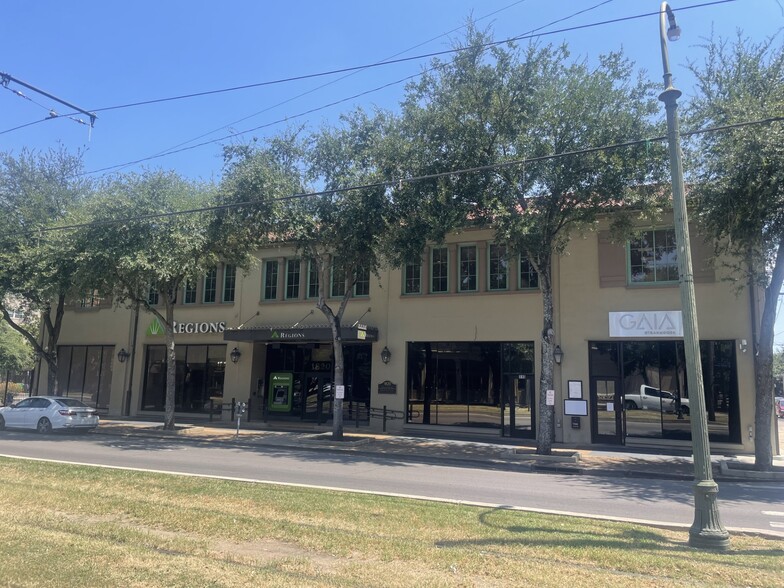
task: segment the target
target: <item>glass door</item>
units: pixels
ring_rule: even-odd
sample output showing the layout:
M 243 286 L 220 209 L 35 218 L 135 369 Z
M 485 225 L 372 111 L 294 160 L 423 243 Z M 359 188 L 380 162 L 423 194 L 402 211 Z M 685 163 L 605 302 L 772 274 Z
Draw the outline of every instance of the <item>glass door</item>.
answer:
M 503 384 L 506 397 L 504 415 L 504 434 L 512 437 L 535 438 L 535 420 L 534 381 L 531 376 L 512 374 L 506 374 L 503 378 Z
M 624 432 L 623 409 L 620 379 L 609 377 L 592 377 L 590 391 L 591 397 L 592 443 L 624 444 Z
M 318 423 L 326 422 L 331 418 L 333 397 L 331 376 L 323 374 L 311 374 L 306 376 L 305 381 L 304 400 L 302 403 L 302 416 L 303 420 L 312 420 Z

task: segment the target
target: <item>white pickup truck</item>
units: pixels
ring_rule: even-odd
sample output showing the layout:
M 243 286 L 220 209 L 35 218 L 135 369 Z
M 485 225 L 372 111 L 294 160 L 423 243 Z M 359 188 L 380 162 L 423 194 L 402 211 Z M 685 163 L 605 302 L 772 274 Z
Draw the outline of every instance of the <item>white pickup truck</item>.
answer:
M 640 409 L 645 410 L 651 410 L 667 412 L 677 412 L 677 401 L 676 397 L 673 393 L 645 385 L 640 385 L 640 394 L 626 394 L 624 397 L 624 407 L 628 410 Z M 689 400 L 681 398 L 680 402 L 681 413 L 689 415 Z

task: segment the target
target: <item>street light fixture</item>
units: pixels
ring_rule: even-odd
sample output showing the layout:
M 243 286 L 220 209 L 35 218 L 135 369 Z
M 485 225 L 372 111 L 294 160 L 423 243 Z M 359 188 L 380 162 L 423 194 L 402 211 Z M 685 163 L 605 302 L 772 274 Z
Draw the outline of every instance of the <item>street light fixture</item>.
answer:
M 694 547 L 724 550 L 729 549 L 729 534 L 722 526 L 716 501 L 718 486 L 712 478 L 710 451 L 708 439 L 705 406 L 703 377 L 700 358 L 699 339 L 687 213 L 684 191 L 677 105 L 677 100 L 683 93 L 673 87 L 668 55 L 667 39 L 674 41 L 680 37 L 681 30 L 676 23 L 674 12 L 666 1 L 661 3 L 660 20 L 660 37 L 665 89 L 658 98 L 665 103 L 667 119 L 669 152 L 672 178 L 673 204 L 679 274 L 679 286 L 683 317 L 684 346 L 689 387 L 690 414 L 695 480 L 694 490 L 695 504 L 694 521 L 689 532 L 689 544 Z

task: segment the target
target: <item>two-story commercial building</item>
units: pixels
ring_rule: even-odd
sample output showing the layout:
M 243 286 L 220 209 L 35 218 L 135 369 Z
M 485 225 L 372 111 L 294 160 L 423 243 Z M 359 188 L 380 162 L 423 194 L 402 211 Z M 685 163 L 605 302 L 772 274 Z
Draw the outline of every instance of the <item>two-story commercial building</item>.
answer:
M 359 279 L 342 321 L 346 364 L 345 415 L 347 425 L 378 431 L 383 423 L 367 416 L 388 409 L 387 430 L 531 438 L 536 436 L 541 353 L 542 303 L 538 277 L 525 258 L 511 257 L 487 229 L 466 230 L 424 250 L 420 261 Z M 682 446 L 690 445 L 690 392 L 685 373 L 676 249 L 672 227 L 654 227 L 627 243 L 613 243 L 605 230 L 573 238 L 564 255 L 555 258 L 553 274 L 557 353 L 553 395 L 556 415 L 555 443 Z M 330 331 L 316 306 L 316 275 L 308 261 L 297 257 L 293 248 L 283 245 L 258 252 L 259 265 L 246 275 L 225 264 L 182 290 L 176 309 L 177 412 L 180 417 L 208 417 L 215 406 L 233 399 L 249 402 L 251 420 L 328 422 L 331 418 L 333 359 Z M 92 297 L 74 305 L 65 316 L 60 340 L 58 378 L 61 391 L 97 407 L 109 415 L 160 418 L 164 407 L 166 360 L 162 327 L 152 314 L 114 307 Z M 753 305 L 758 303 L 748 288 L 741 290 L 724 280 L 726 269 L 711 262 L 713 247 L 693 233 L 692 242 L 701 351 L 710 441 L 715 450 L 754 451 Z M 339 278 L 329 288 L 336 301 L 342 293 Z M 45 393 L 45 365 L 37 389 Z

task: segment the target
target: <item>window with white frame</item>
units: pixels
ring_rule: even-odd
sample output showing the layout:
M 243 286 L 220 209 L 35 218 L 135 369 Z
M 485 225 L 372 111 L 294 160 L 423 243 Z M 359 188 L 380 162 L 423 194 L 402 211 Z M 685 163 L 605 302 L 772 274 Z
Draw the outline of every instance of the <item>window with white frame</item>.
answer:
M 187 280 L 184 289 L 183 304 L 195 304 L 197 299 L 197 292 L 196 283 L 189 280 Z
M 301 264 L 299 259 L 288 259 L 286 262 L 286 284 L 285 299 L 298 299 L 300 290 L 300 280 Z
M 223 291 L 222 302 L 234 302 L 235 298 L 236 284 L 236 266 L 228 264 L 224 268 Z
M 449 261 L 449 253 L 447 247 L 434 247 L 431 251 L 431 293 L 445 293 L 449 291 L 449 273 L 448 269 Z
M 263 300 L 269 301 L 277 299 L 278 273 L 278 260 L 268 260 L 264 262 L 263 270 Z
M 488 248 L 488 289 L 492 291 L 503 290 L 508 289 L 508 281 L 509 265 L 506 245 L 490 244 Z
M 213 268 L 205 274 L 203 288 L 203 303 L 213 303 L 216 301 L 217 287 L 217 268 Z
M 678 267 L 677 248 L 674 229 L 657 229 L 643 232 L 636 238 L 629 241 L 627 249 L 627 262 L 629 282 L 637 284 L 648 283 L 672 283 L 678 281 Z
M 519 281 L 519 289 L 537 289 L 539 286 L 538 275 L 530 262 L 525 256 L 520 256 Z
M 458 288 L 460 292 L 472 292 L 477 290 L 478 263 L 477 262 L 477 249 L 476 245 L 461 245 L 459 248 L 459 279 Z
M 404 279 L 403 294 L 420 294 L 422 290 L 421 277 L 421 262 L 415 263 L 407 263 L 404 267 Z

